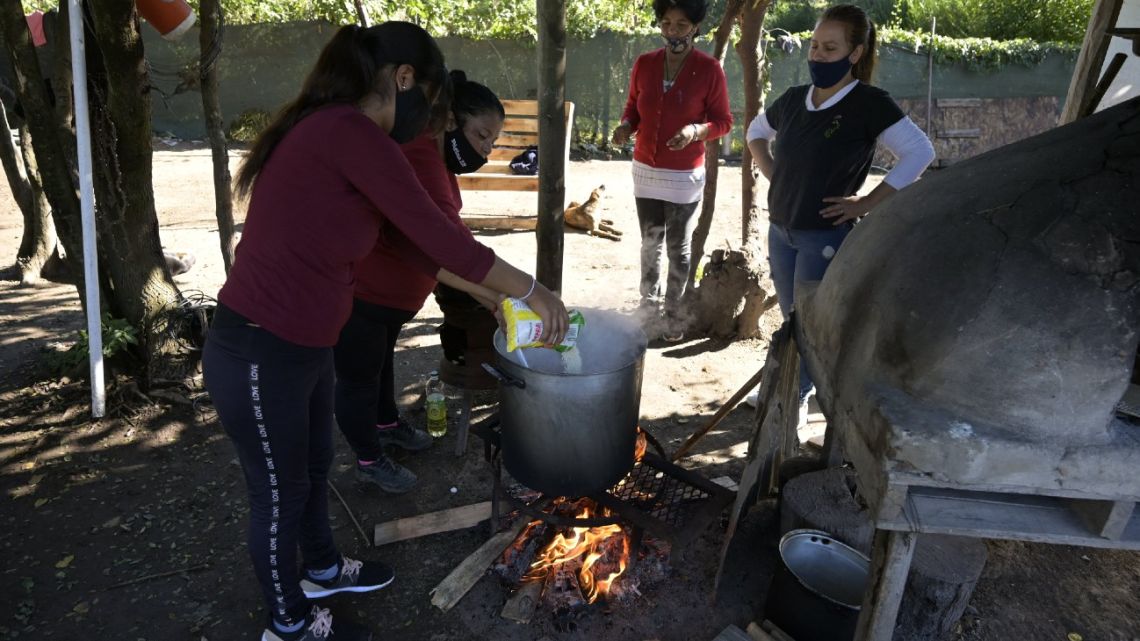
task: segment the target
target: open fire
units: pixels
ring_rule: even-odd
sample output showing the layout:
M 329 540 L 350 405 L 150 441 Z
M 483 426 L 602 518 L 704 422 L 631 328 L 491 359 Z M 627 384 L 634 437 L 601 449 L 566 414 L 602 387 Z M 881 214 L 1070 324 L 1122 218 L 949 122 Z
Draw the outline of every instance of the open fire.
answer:
M 600 596 L 608 594 L 613 583 L 627 569 L 630 552 L 630 536 L 621 526 L 614 524 L 597 527 L 572 527 L 569 534 L 559 533 L 538 555 L 524 581 L 544 578 L 551 572 L 575 572 L 578 586 L 587 603 L 594 603 Z M 584 504 L 573 516 L 583 519 L 601 515 L 589 500 L 580 500 L 577 504 Z
M 535 609 L 541 602 L 556 618 L 602 600 L 611 605 L 640 597 L 640 586 L 664 578 L 668 571 L 669 544 L 651 537 L 637 536 L 632 528 L 617 524 L 560 528 L 541 521 L 533 521 L 504 553 L 494 567 L 495 572 L 510 586 L 516 590 L 511 602 L 522 600 Z M 581 519 L 608 517 L 610 512 L 597 506 L 590 498 L 573 500 L 561 499 L 549 508 L 552 514 Z
M 576 616 L 604 603 L 604 609 L 625 606 L 639 598 L 646 587 L 664 579 L 671 573 L 670 553 L 674 546 L 684 546 L 719 515 L 732 498 L 731 492 L 665 460 L 650 435 L 638 429 L 630 473 L 607 491 L 580 498 L 543 499 L 538 491 L 518 485 L 512 490 L 494 490 L 533 519 L 497 559 L 491 569 L 512 592 L 503 609 L 502 617 L 527 623 L 540 606 L 554 618 L 556 627 L 573 627 Z

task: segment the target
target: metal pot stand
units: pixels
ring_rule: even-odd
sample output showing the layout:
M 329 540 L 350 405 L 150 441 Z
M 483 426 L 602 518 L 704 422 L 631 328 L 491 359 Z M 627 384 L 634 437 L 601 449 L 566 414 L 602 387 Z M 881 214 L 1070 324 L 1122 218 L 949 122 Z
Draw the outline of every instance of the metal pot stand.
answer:
M 531 517 L 559 527 L 595 527 L 625 522 L 633 526 L 635 543 L 644 531 L 671 544 L 673 553 L 681 554 L 685 546 L 709 526 L 735 498 L 735 493 L 695 473 L 671 463 L 659 442 L 649 432 L 642 430 L 654 451 L 647 451 L 624 478 L 607 490 L 586 496 L 609 512 L 608 516 L 583 519 L 550 514 L 536 507 L 544 501 L 543 495 L 526 502 L 510 492 L 502 481 L 502 458 L 499 446 L 500 424 L 498 415 L 493 415 L 471 426 L 470 431 L 484 440 L 484 458 L 492 466 L 493 478 L 491 530 L 496 532 L 503 503 Z

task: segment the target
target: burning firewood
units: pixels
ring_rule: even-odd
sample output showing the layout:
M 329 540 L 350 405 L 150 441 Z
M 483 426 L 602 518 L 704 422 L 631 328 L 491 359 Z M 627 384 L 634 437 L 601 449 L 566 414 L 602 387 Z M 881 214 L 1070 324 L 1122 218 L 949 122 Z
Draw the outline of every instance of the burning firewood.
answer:
M 492 567 L 492 571 L 502 579 L 506 585 L 516 585 L 520 583 L 530 570 L 539 550 L 546 546 L 553 536 L 552 528 L 547 524 L 540 521 L 531 522 L 520 536 L 505 551 Z
M 560 613 L 565 613 L 585 605 L 587 601 L 582 591 L 578 578 L 578 571 L 579 565 L 575 563 L 565 563 L 550 569 L 546 576 L 542 599 L 556 615 Z

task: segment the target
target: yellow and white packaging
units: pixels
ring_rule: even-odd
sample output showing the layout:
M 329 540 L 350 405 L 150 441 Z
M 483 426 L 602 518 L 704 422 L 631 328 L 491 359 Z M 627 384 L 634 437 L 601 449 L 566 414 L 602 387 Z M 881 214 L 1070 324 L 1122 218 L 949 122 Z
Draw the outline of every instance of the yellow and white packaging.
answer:
M 511 352 L 519 348 L 540 347 L 547 346 L 539 340 L 544 330 L 542 318 L 528 306 L 523 300 L 515 298 L 505 298 L 501 305 L 505 325 L 504 332 L 506 336 L 507 351 Z M 569 310 L 569 325 L 563 341 L 552 348 L 563 353 L 576 345 L 580 329 L 586 323 L 583 316 L 578 310 Z

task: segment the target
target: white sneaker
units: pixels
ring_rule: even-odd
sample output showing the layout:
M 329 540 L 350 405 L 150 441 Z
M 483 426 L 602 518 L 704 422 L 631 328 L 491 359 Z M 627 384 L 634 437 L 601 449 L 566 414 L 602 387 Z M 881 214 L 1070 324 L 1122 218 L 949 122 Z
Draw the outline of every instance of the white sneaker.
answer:
M 759 387 L 757 387 L 744 398 L 744 402 L 752 408 L 756 408 L 758 403 L 759 397 Z

